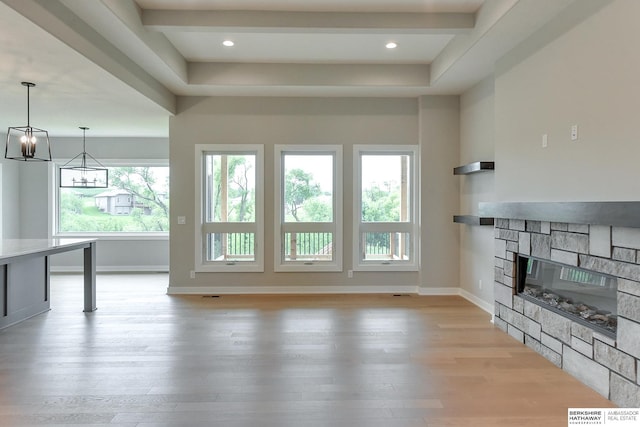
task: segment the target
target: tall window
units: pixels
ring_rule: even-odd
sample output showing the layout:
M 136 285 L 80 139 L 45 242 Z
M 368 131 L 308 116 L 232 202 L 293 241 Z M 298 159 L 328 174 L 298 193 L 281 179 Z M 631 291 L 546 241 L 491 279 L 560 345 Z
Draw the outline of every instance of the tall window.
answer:
M 262 179 L 263 147 L 256 145 L 196 145 L 196 159 L 198 179 L 197 198 L 200 202 L 200 218 L 197 222 L 199 229 L 196 234 L 196 271 L 263 271 L 263 225 L 262 220 L 263 200 Z
M 169 230 L 169 166 L 136 166 L 109 166 L 109 188 L 58 188 L 57 219 L 57 235 L 66 235 L 131 234 L 135 233 L 154 234 L 167 234 Z
M 354 201 L 354 268 L 360 270 L 417 270 L 419 263 L 418 189 L 419 179 L 419 171 L 417 146 L 356 146 L 354 150 L 354 182 L 356 186 Z
M 278 145 L 275 149 L 275 168 L 277 180 L 276 192 L 275 239 L 275 271 L 342 271 L 342 190 L 342 149 L 338 146 L 288 146 Z

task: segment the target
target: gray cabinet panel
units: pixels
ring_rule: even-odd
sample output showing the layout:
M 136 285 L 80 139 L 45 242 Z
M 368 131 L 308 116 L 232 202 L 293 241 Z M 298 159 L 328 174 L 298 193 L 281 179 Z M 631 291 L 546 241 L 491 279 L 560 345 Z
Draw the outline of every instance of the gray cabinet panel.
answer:
M 4 316 L 0 317 L 0 328 L 4 327 L 49 310 L 47 262 L 47 257 L 35 257 L 17 260 L 7 265 L 3 265 L 2 281 L 2 300 L 4 312 Z

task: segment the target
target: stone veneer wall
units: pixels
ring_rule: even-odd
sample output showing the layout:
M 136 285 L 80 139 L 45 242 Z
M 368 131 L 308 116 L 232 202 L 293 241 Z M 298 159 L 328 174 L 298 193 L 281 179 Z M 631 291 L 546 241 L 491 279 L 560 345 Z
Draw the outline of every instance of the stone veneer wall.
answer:
M 508 219 L 496 219 L 495 232 L 495 280 L 494 287 L 495 309 L 494 321 L 497 326 L 513 337 L 538 352 L 557 366 L 580 380 L 621 407 L 640 407 L 640 229 L 593 225 L 575 224 Z M 618 320 L 617 337 L 614 339 L 522 298 L 516 294 L 516 261 L 518 253 L 580 267 L 618 277 Z

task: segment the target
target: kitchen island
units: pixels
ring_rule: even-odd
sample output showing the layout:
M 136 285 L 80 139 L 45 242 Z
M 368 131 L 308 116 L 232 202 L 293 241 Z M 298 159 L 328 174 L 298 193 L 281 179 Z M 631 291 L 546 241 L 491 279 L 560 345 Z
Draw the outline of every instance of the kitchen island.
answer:
M 84 312 L 96 311 L 96 239 L 83 239 L 55 238 L 53 239 L 5 239 L 0 242 L 0 329 L 4 328 L 49 310 L 50 306 L 50 267 L 49 256 L 59 253 L 76 250 L 83 249 L 84 261 Z

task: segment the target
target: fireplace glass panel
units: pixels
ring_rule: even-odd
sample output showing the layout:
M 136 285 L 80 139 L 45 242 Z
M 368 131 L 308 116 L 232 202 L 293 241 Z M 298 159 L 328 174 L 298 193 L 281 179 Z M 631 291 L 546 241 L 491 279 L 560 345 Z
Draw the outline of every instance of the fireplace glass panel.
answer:
M 544 260 L 519 256 L 518 292 L 525 298 L 582 323 L 607 332 L 615 334 L 617 325 L 617 278 L 578 268 Z

